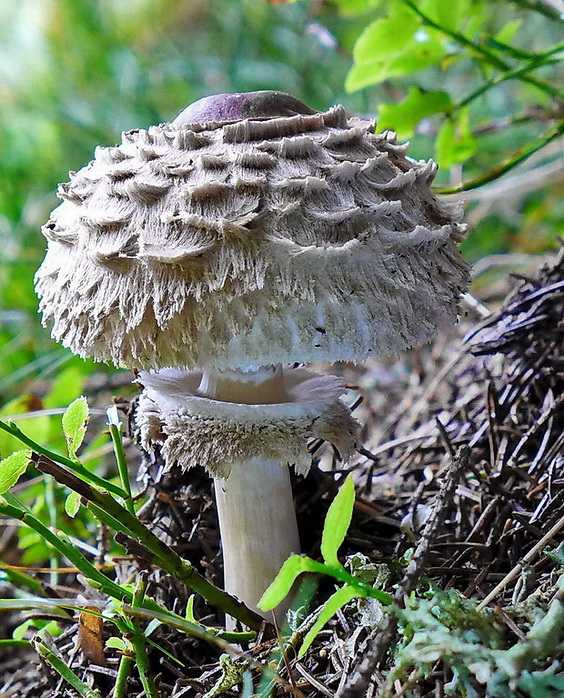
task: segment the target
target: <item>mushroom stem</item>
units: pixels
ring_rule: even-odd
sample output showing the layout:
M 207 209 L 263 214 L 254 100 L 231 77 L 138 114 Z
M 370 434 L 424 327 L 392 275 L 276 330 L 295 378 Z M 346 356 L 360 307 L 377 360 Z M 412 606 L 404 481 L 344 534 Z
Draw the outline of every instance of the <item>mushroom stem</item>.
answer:
M 215 489 L 223 551 L 225 589 L 268 620 L 272 616 L 257 609 L 257 602 L 278 573 L 285 560 L 292 554 L 301 551 L 288 466 L 269 460 L 254 458 L 234 466 L 227 480 L 215 478 Z M 288 605 L 282 604 L 275 609 L 277 620 L 281 625 Z M 227 616 L 227 627 L 233 626 L 234 620 Z
M 273 404 L 286 401 L 290 399 L 284 383 L 282 365 L 275 365 L 260 368 L 250 372 L 234 371 L 219 371 L 207 370 L 203 371 L 198 393 L 203 396 L 216 400 L 242 404 Z
M 289 472 L 287 464 L 257 457 L 235 465 L 227 479 L 214 479 L 224 563 L 225 589 L 270 621 L 272 617 L 257 610 L 257 602 L 274 578 L 289 555 L 300 551 L 299 538 Z M 291 400 L 285 387 L 282 366 L 260 367 L 252 372 L 204 370 L 198 391 L 201 395 L 215 400 L 245 404 L 274 404 Z M 287 606 L 275 610 L 278 622 L 282 623 Z M 234 621 L 228 618 L 227 625 Z

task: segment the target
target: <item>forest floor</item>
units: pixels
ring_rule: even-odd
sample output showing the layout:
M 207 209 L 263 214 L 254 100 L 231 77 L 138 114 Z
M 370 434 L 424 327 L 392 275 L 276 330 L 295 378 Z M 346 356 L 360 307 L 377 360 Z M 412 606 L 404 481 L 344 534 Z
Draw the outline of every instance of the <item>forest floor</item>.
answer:
M 355 599 L 340 609 L 318 634 L 303 659 L 295 653 L 312 621 L 297 616 L 280 658 L 280 640 L 264 629 L 256 640 L 235 650 L 235 657 L 163 625 L 154 630 L 149 656 L 159 695 L 164 698 L 266 695 L 359 697 L 526 696 L 537 698 L 564 695 L 564 325 L 564 254 L 563 250 L 533 278 L 512 279 L 513 290 L 495 312 L 470 313 L 451 333 L 397 361 L 369 361 L 359 367 L 346 365 L 339 369 L 352 387 L 348 396 L 363 427 L 363 446 L 352 463 L 342 466 L 325 443 L 311 443 L 315 464 L 308 476 L 294 481 L 303 550 L 316 559 L 326 512 L 347 473 L 353 471 L 357 494 L 352 523 L 339 554 L 354 574 L 392 594 L 394 601 L 390 611 L 372 599 Z M 219 585 L 223 576 L 210 477 L 194 468 L 185 487 L 170 489 L 162 481 L 139 514 L 210 580 Z M 29 649 L 4 648 L 0 660 L 0 698 L 62 698 L 78 695 Z M 116 678 L 119 651 L 107 648 L 99 663 L 86 658 L 78 621 L 72 619 L 51 643 L 55 651 L 87 684 L 111 697 Z M 190 593 L 184 586 L 133 557 L 119 565 L 116 575 L 148 574 L 148 593 L 172 610 L 184 614 Z M 196 599 L 194 614 L 205 625 L 221 625 L 223 619 L 200 599 Z M 319 578 L 312 613 L 336 590 L 332 578 Z M 6 638 L 21 620 L 21 612 L 0 615 L 0 635 Z M 70 572 L 64 579 L 68 596 L 93 594 Z M 133 670 L 125 695 L 144 696 L 143 688 Z M 278 666 L 279 681 L 272 685 L 263 674 L 266 666 Z M 1 587 L 2 598 L 19 598 L 20 592 L 5 582 Z M 149 488 L 155 465 L 144 463 Z M 128 447 L 132 460 L 140 459 L 133 445 Z M 99 631 L 108 637 L 110 626 Z M 101 538 L 90 545 L 104 546 Z

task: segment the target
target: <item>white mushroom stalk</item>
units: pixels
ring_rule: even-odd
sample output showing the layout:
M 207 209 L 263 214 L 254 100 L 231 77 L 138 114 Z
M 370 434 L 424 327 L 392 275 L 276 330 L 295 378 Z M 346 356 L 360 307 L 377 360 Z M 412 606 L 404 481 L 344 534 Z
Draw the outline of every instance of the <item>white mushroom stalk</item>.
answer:
M 268 620 L 272 619 L 271 613 L 265 613 L 257 608 L 257 603 L 290 555 L 301 551 L 289 469 L 270 459 L 253 458 L 245 463 L 235 466 L 227 479 L 216 478 L 214 482 L 222 545 L 225 589 Z M 282 625 L 288 604 L 282 604 L 275 611 L 278 624 Z M 232 624 L 228 618 L 227 627 Z
M 268 618 L 257 606 L 258 601 L 289 556 L 301 550 L 289 470 L 285 465 L 274 460 L 255 457 L 234 466 L 227 478 L 213 478 L 223 554 L 224 578 L 225 589 L 248 605 L 251 609 Z M 225 372 L 204 371 L 197 391 L 203 396 L 216 400 L 247 404 L 273 404 L 291 400 L 284 383 L 282 367 L 278 366 L 246 372 L 231 371 Z M 276 608 L 277 621 L 280 625 L 288 604 Z M 233 619 L 227 618 L 227 627 L 233 625 Z
M 307 448 L 307 437 L 318 437 L 330 440 L 345 458 L 354 450 L 358 425 L 339 398 L 345 388 L 337 377 L 318 375 L 302 369 L 283 371 L 281 366 L 249 372 L 187 372 L 164 370 L 157 373 L 141 373 L 139 379 L 145 388 L 141 397 L 136 418 L 143 444 L 148 450 L 158 443 L 168 469 L 177 464 L 186 469 L 198 464 L 204 466 L 214 477 L 224 563 L 225 589 L 268 620 L 272 617 L 257 609 L 257 602 L 289 556 L 301 550 L 288 466 L 293 465 L 298 473 L 307 473 L 312 460 Z M 287 606 L 276 608 L 277 621 L 282 624 Z

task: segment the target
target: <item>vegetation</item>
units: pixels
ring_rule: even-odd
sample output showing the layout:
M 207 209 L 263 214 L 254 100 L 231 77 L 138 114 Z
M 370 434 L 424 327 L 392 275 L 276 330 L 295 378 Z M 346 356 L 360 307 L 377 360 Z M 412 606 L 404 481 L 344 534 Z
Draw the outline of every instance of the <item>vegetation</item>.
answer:
M 544 581 L 529 598 L 504 598 L 501 611 L 487 611 L 462 584 L 448 589 L 422 570 L 442 508 L 439 488 L 428 495 L 435 512 L 422 533 L 414 526 L 385 558 L 367 558 L 349 542 L 338 560 L 337 551 L 346 536 L 354 502 L 352 480 L 346 480 L 328 513 L 319 551 L 324 562 L 308 557 L 291 558 L 270 594 L 283 596 L 301 572 L 321 573 L 312 586 L 307 575 L 284 638 L 245 653 L 237 647 L 256 638 L 257 619 L 215 585 L 195 563 L 161 540 L 140 514 L 147 497 L 138 493 L 129 471 L 139 460 L 133 448 L 124 449 L 118 412 L 105 410 L 113 395 L 134 395 L 129 374 L 78 359 L 51 341 L 38 316 L 32 278 L 44 255 L 44 242 L 39 230 L 56 202 L 55 185 L 89 160 L 96 145 L 113 145 L 123 130 L 169 120 L 190 101 L 214 92 L 278 89 L 289 92 L 318 109 L 341 103 L 411 141 L 410 153 L 417 158 L 435 157 L 441 167 L 438 190 L 467 199 L 470 234 L 463 251 L 477 266 L 476 292 L 485 302 L 497 298 L 499 280 L 507 269 L 518 270 L 534 256 L 557 248 L 562 219 L 561 168 L 563 97 L 559 90 L 562 57 L 560 4 L 549 0 L 305 0 L 285 3 L 262 0 L 4 0 L 0 9 L 0 71 L 2 75 L 0 194 L 0 457 L 0 512 L 5 521 L 1 550 L 0 648 L 32 648 L 80 696 L 128 695 L 132 683 L 147 696 L 177 695 L 159 688 L 155 680 L 165 661 L 180 663 L 162 629 L 194 639 L 202 665 L 220 658 L 216 673 L 195 688 L 211 698 L 239 686 L 232 695 L 317 695 L 324 679 L 312 667 L 325 666 L 321 651 L 332 651 L 323 629 L 335 617 L 359 623 L 365 637 L 378 630 L 383 655 L 389 656 L 380 690 L 391 696 L 400 684 L 408 695 L 434 695 L 426 682 L 439 665 L 445 673 L 444 688 L 454 696 L 551 696 L 563 691 L 562 655 L 555 654 L 562 625 L 562 550 L 550 533 L 562 518 L 538 518 L 535 540 L 526 538 L 522 552 Z M 484 372 L 476 379 L 487 384 L 486 426 L 473 442 L 475 471 L 465 485 L 480 500 L 506 501 L 491 472 L 497 465 L 520 486 L 517 510 L 537 514 L 543 496 L 556 497 L 548 459 L 558 457 L 562 382 L 552 364 L 539 379 L 526 410 L 516 399 L 504 413 L 494 391 L 516 376 L 502 373 L 497 383 Z M 63 637 L 77 612 L 81 652 L 95 665 L 112 653 L 116 668 L 113 686 L 98 688 L 53 648 L 53 638 Z M 124 581 L 116 569 L 131 564 L 161 570 L 193 593 L 181 611 L 154 595 L 147 573 Z M 461 467 L 468 439 L 448 430 L 425 464 L 436 473 L 447 460 Z M 536 356 L 539 377 L 563 339 L 541 324 L 551 310 L 529 316 L 538 336 L 548 337 Z M 288 667 L 294 652 L 298 658 L 312 657 L 309 688 L 298 687 Z M 352 666 L 364 659 L 351 627 L 338 649 Z M 218 613 L 227 611 L 246 624 L 250 632 L 228 633 L 219 628 Z M 367 449 L 354 465 L 360 480 L 382 462 Z M 87 605 L 70 589 L 78 574 L 88 592 Z M 498 560 L 501 577 L 521 562 Z M 459 516 L 475 523 L 485 511 L 469 513 L 461 507 Z M 549 288 L 562 282 L 561 268 L 543 283 Z

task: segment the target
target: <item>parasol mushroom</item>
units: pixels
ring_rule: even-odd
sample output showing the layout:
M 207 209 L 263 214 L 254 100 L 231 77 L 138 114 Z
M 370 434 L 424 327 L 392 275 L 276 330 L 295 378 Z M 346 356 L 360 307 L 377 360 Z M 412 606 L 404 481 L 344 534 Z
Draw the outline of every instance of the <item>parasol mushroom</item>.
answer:
M 42 230 L 49 243 L 46 257 L 35 278 L 44 323 L 53 322 L 53 337 L 83 356 L 145 370 L 139 378 L 145 387 L 138 416 L 143 442 L 160 442 L 167 467 L 203 464 L 215 477 L 226 572 L 226 589 L 253 607 L 289 552 L 297 552 L 299 541 L 286 464 L 305 472 L 311 463 L 305 446 L 308 435 L 327 437 L 346 457 L 354 445 L 355 422 L 338 398 L 344 389 L 337 379 L 281 366 L 297 362 L 360 360 L 371 354 L 391 354 L 428 340 L 437 328 L 455 322 L 469 273 L 457 247 L 465 232 L 458 205 L 438 201 L 429 188 L 437 166 L 411 160 L 390 133 L 375 135 L 373 124 L 349 118 L 342 105 L 318 113 L 284 92 L 266 92 L 210 96 L 188 107 L 172 123 L 126 132 L 120 146 L 96 149 L 95 159 L 58 190 L 63 201 Z

